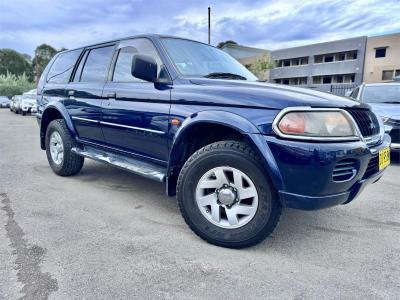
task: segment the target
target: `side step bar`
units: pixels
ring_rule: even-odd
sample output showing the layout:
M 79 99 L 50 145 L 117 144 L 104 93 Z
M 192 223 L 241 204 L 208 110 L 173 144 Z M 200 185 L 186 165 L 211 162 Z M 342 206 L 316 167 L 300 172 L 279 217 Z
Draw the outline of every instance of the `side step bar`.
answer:
M 163 167 L 156 164 L 148 163 L 132 157 L 127 157 L 119 155 L 118 154 L 101 150 L 91 147 L 85 146 L 84 149 L 74 148 L 70 150 L 78 155 L 92 159 L 101 162 L 107 163 L 120 168 L 153 180 L 164 182 L 166 177 L 166 168 Z

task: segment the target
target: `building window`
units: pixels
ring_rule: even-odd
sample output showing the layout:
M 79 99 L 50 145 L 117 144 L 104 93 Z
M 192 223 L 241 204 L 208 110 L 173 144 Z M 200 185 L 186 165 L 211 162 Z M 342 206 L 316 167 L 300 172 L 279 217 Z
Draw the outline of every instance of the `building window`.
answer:
M 332 81 L 332 77 L 330 76 L 324 76 L 323 79 L 323 84 L 330 84 Z
M 384 48 L 376 48 L 375 51 L 375 57 L 377 58 L 381 58 L 386 57 L 386 47 L 382 47 Z
M 307 65 L 308 63 L 308 57 L 302 57 L 304 58 L 300 58 L 300 61 L 301 65 Z
M 346 55 L 346 60 L 353 60 L 357 59 L 357 52 L 355 51 L 351 52 L 347 52 Z
M 355 81 L 355 74 L 340 74 L 336 75 L 332 75 L 318 76 L 313 76 L 312 81 L 313 84 L 343 84 L 354 83 Z
M 307 83 L 307 77 L 303 77 L 299 78 L 299 85 L 306 85 Z
M 290 60 L 284 60 L 283 63 L 284 68 L 285 67 L 289 67 L 290 65 Z
M 341 62 L 339 61 L 353 60 L 357 59 L 357 50 L 352 50 L 354 51 L 340 52 L 329 54 L 314 55 L 314 63 L 317 64 L 322 63 Z
M 393 78 L 393 70 L 386 70 L 382 71 L 382 80 L 392 80 Z
M 314 62 L 317 63 L 322 63 L 323 61 L 323 55 L 318 55 L 316 56 L 315 57 Z
M 395 71 L 395 77 L 400 76 L 400 69 L 399 69 Z
M 276 82 L 274 83 L 289 85 L 306 85 L 307 83 L 307 77 L 294 77 L 292 78 L 280 78 L 273 80 Z

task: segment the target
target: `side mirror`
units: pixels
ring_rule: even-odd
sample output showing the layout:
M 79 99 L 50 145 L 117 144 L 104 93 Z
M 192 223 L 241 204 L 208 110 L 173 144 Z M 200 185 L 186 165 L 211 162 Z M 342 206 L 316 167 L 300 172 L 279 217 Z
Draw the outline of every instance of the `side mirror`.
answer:
M 132 76 L 133 76 L 140 79 L 151 82 L 156 82 L 157 80 L 157 64 L 154 58 L 150 56 L 146 55 L 137 54 L 133 56 L 132 63 L 131 72 Z

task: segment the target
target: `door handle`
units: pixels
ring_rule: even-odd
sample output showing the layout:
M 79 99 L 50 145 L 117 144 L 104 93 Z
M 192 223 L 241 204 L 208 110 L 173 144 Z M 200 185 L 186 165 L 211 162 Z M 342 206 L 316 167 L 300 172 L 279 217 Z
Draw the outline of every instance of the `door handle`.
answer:
M 108 92 L 107 94 L 106 92 L 106 96 L 105 94 L 106 98 L 116 98 L 116 92 Z

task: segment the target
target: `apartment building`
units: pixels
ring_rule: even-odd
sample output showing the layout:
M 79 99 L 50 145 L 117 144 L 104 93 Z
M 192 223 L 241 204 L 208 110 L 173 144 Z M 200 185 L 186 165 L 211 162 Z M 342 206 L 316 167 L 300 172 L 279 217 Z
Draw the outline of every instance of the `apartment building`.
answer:
M 395 77 L 400 75 L 400 33 L 396 33 L 394 34 L 384 35 L 380 36 L 368 37 L 366 47 L 364 74 L 363 81 L 367 83 L 373 83 L 391 81 Z
M 364 58 L 367 40 L 367 37 L 358 37 L 349 39 L 309 45 L 278 50 L 271 52 L 271 59 L 276 66 L 270 72 L 270 81 L 281 84 L 302 86 L 319 90 L 333 92 L 332 87 L 338 85 L 350 88 L 362 83 L 363 75 Z M 343 89 L 342 94 L 344 93 L 345 89 Z

